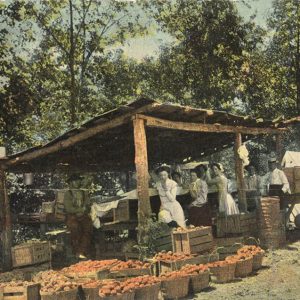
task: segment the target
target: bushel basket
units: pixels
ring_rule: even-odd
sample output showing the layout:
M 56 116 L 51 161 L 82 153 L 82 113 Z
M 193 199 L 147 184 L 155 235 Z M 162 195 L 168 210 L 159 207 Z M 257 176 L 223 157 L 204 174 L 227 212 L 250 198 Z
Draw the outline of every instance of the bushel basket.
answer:
M 106 296 L 102 297 L 100 295 L 98 299 L 105 300 L 134 300 L 135 298 L 135 292 L 133 291 L 131 292 L 125 293 L 118 295 L 117 295 Z
M 263 259 L 265 254 L 265 251 L 262 250 L 262 251 L 254 255 L 253 256 L 253 270 L 259 270 L 262 266 Z
M 159 293 L 160 289 L 160 283 L 158 283 L 156 284 L 136 289 L 134 299 L 137 300 L 157 300 L 158 298 Z
M 200 273 L 196 275 L 190 275 L 190 282 L 193 293 L 197 293 L 206 288 L 209 287 L 209 272 L 208 270 Z
M 234 280 L 235 276 L 236 263 L 231 263 L 223 266 L 213 267 L 209 267 L 210 273 L 212 274 L 211 278 L 213 282 L 220 283 L 226 283 L 231 281 Z
M 252 271 L 253 267 L 253 256 L 249 256 L 244 260 L 237 260 L 236 265 L 235 273 L 235 277 L 245 277 L 249 275 Z
M 183 298 L 187 296 L 188 294 L 190 277 L 188 276 L 183 276 L 185 277 L 175 278 L 177 279 L 166 280 L 162 281 L 162 291 L 165 295 L 166 300 L 167 299 L 172 299 Z

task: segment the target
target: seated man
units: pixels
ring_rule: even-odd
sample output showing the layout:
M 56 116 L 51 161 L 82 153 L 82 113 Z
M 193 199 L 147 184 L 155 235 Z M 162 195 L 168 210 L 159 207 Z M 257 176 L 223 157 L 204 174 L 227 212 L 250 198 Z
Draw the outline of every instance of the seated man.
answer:
M 66 215 L 66 223 L 67 227 L 70 231 L 71 235 L 71 241 L 74 253 L 80 258 L 85 258 L 90 255 L 91 249 L 91 241 L 93 229 L 92 221 L 89 215 L 90 207 L 90 200 L 87 192 L 81 189 L 80 190 L 82 177 L 78 175 L 73 175 L 68 179 L 69 189 L 65 192 L 64 199 L 64 203 Z

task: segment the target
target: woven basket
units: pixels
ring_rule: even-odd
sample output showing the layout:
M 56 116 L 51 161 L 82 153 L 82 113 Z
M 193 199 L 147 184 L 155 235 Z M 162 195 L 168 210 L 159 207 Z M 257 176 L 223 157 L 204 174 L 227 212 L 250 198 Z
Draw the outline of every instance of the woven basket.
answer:
M 258 253 L 253 256 L 253 270 L 257 270 L 261 268 L 265 252 L 262 249 L 262 251 Z
M 103 297 L 99 296 L 98 297 L 97 299 L 102 300 L 134 300 L 135 298 L 135 292 L 133 291 L 134 292 L 124 293 L 120 295 L 108 296 Z
M 75 290 L 65 291 L 59 292 L 52 294 L 41 292 L 40 291 L 41 299 L 42 300 L 75 300 L 77 299 L 78 289 L 73 289 Z
M 166 296 L 165 298 L 168 299 L 172 299 L 183 298 L 187 296 L 188 294 L 190 277 L 186 276 L 178 278 L 172 280 L 168 280 L 162 281 L 162 290 Z
M 239 260 L 236 262 L 235 277 L 245 277 L 249 275 L 252 272 L 253 268 L 253 256 L 249 256 L 251 257 L 244 259 L 246 260 Z
M 196 275 L 191 275 L 190 278 L 191 288 L 193 292 L 193 293 L 197 293 L 206 288 L 209 287 L 209 272 L 208 270 L 200 273 Z
M 211 278 L 213 282 L 220 283 L 226 283 L 232 281 L 235 277 L 236 262 L 222 266 L 216 267 L 209 267 L 211 275 L 213 276 Z
M 98 300 L 99 298 L 99 287 L 87 288 L 83 287 L 83 289 L 84 295 L 86 300 Z
M 141 288 L 135 290 L 135 295 L 134 299 L 137 300 L 157 300 L 158 298 L 159 293 L 160 289 L 160 283 L 158 283 L 151 286 L 148 286 Z

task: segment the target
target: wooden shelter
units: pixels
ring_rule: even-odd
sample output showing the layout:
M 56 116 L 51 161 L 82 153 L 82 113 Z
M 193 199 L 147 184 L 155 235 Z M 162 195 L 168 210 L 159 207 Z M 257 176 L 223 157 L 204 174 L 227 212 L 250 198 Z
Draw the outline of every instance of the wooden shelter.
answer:
M 139 202 L 139 227 L 142 234 L 146 219 L 150 216 L 150 205 L 148 187 L 148 166 L 160 162 L 181 162 L 186 158 L 197 159 L 234 145 L 236 156 L 236 172 L 239 196 L 239 205 L 241 210 L 246 210 L 246 204 L 243 175 L 243 164 L 237 152 L 243 141 L 257 135 L 271 134 L 277 136 L 278 151 L 280 151 L 280 136 L 291 123 L 266 121 L 249 117 L 238 116 L 224 112 L 193 108 L 167 103 L 163 103 L 143 98 L 129 104 L 121 106 L 94 118 L 78 127 L 68 131 L 62 135 L 47 143 L 9 156 L 0 160 L 0 193 L 3 230 L 2 240 L 4 260 L 6 267 L 10 266 L 11 223 L 9 205 L 9 201 L 6 190 L 5 177 L 6 172 L 22 173 L 31 172 L 53 173 L 58 172 L 83 172 L 137 170 L 137 186 Z

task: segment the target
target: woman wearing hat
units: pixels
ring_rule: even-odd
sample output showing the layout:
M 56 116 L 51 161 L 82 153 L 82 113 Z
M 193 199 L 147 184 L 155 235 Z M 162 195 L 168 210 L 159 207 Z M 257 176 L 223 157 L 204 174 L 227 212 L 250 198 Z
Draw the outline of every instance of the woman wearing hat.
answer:
M 69 189 L 65 192 L 64 199 L 64 204 L 66 215 L 66 224 L 71 234 L 71 241 L 73 249 L 76 255 L 80 258 L 85 258 L 90 255 L 91 247 L 91 241 L 93 229 L 92 221 L 89 215 L 90 205 L 90 200 L 87 192 L 81 189 L 82 177 L 78 175 L 73 175 L 68 179 Z
M 217 163 L 213 163 L 212 165 L 211 163 L 211 169 L 214 175 L 214 178 L 209 178 L 207 181 L 208 185 L 213 185 L 217 186 L 218 190 L 218 194 L 219 212 L 220 213 L 227 215 L 239 214 L 239 210 L 231 195 L 228 192 L 228 181 L 224 174 L 224 170 L 221 164 Z M 209 174 L 208 172 L 208 177 L 210 177 Z
M 177 187 L 177 183 L 169 178 L 170 167 L 166 166 L 160 166 L 156 171 L 156 173 L 159 177 L 159 182 L 157 183 L 157 187 L 158 193 L 160 197 L 161 202 L 161 206 L 159 214 L 159 220 L 166 223 L 171 227 L 181 227 L 186 228 L 184 213 L 182 207 L 176 199 Z

